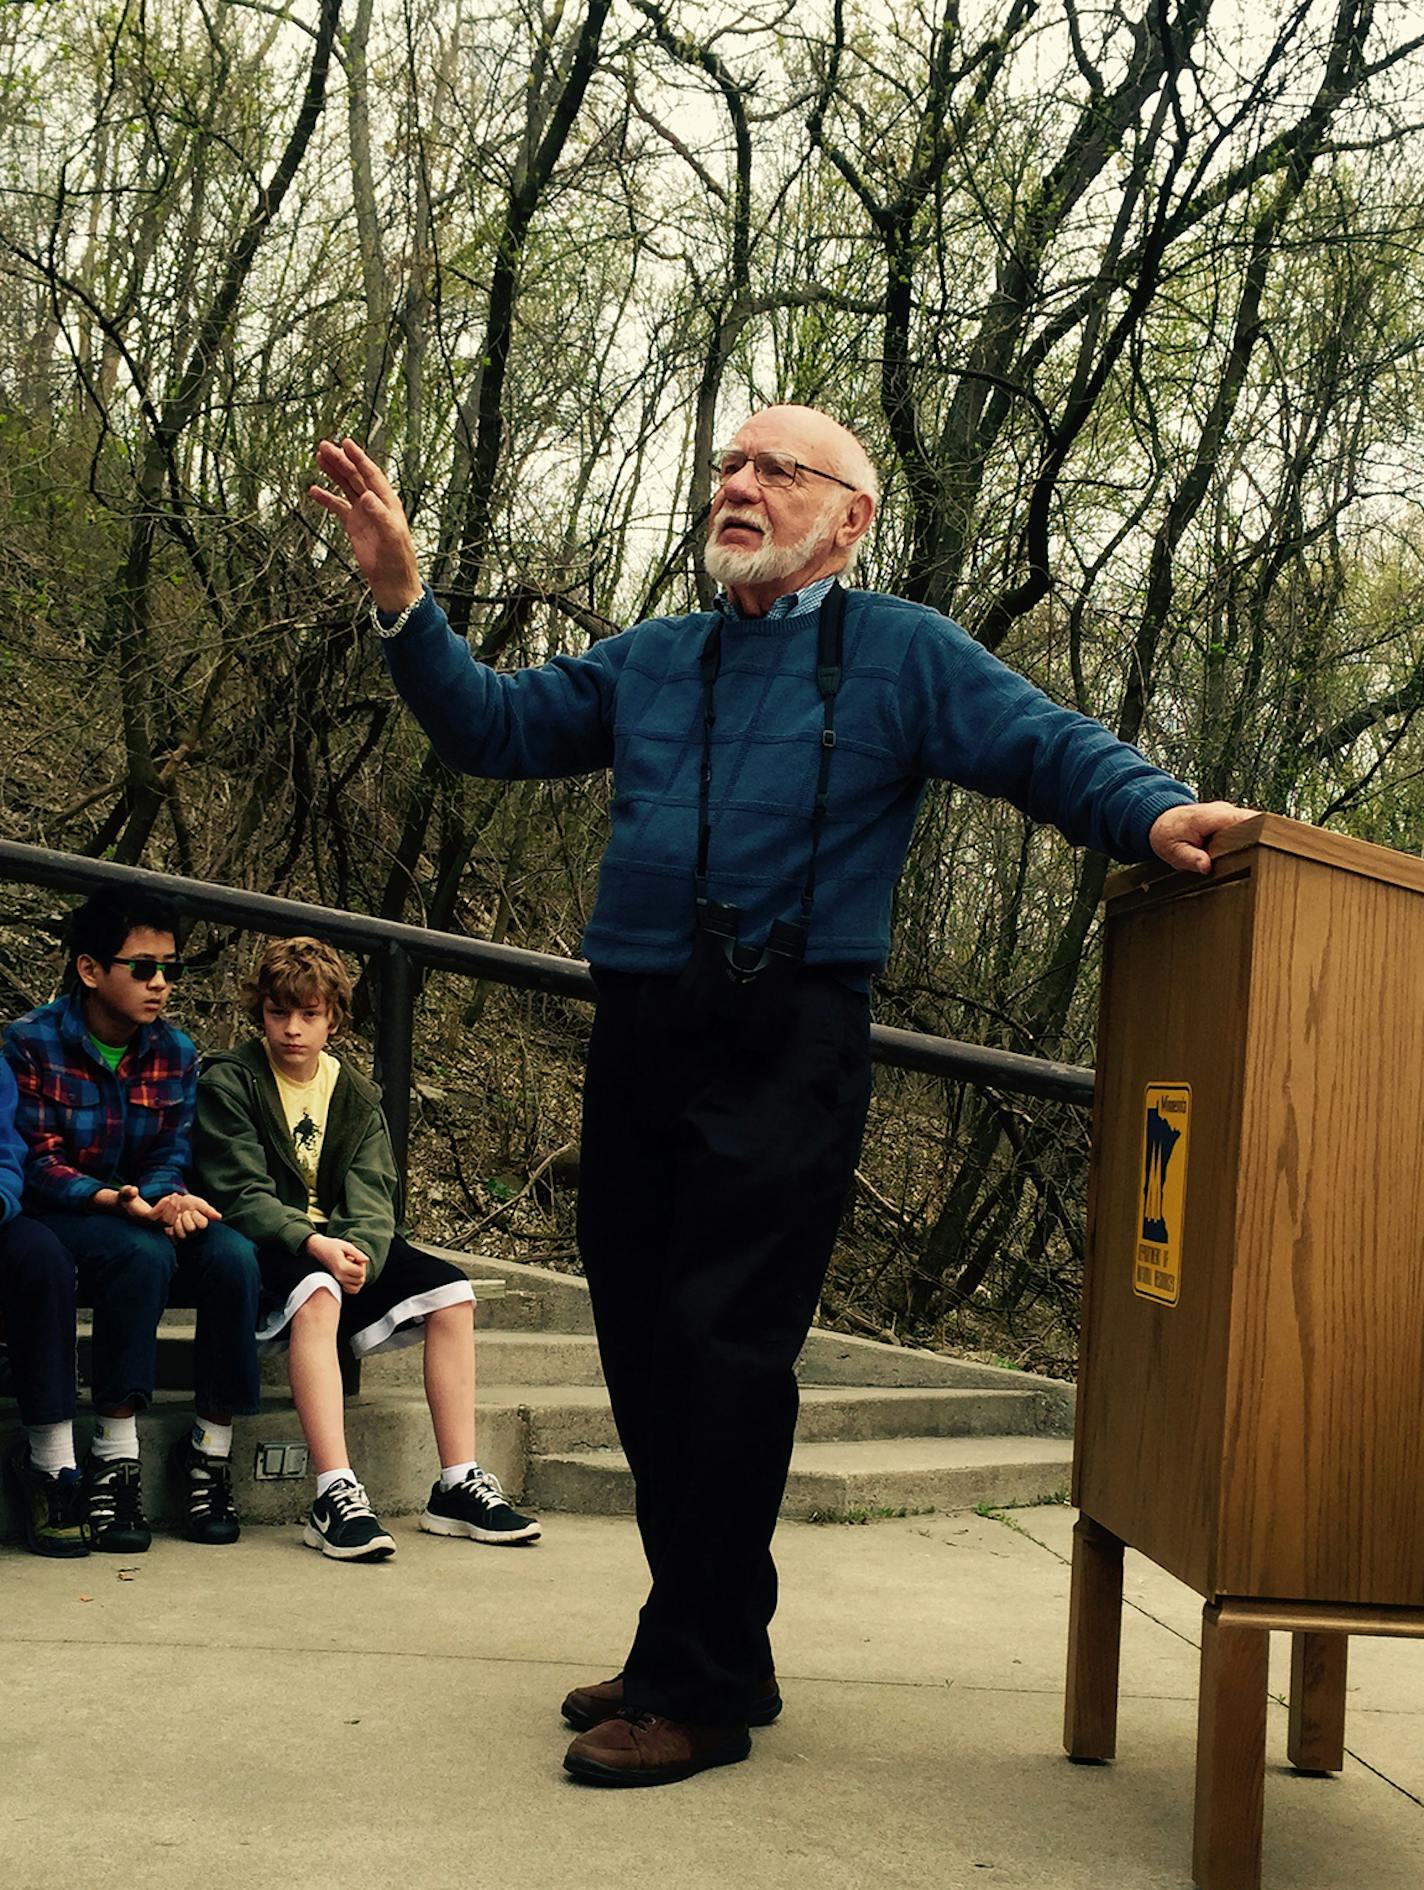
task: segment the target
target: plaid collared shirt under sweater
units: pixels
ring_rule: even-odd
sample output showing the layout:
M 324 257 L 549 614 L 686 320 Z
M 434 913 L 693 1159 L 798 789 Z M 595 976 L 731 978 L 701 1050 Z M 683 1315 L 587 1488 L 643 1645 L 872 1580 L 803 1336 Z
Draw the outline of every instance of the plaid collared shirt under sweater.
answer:
M 139 1027 L 115 1073 L 94 1050 L 78 996 L 70 995 L 35 1009 L 12 1023 L 5 1032 L 4 1054 L 17 1080 L 16 1126 L 25 1144 L 24 1197 L 29 1206 L 83 1211 L 100 1189 L 131 1184 L 150 1202 L 187 1187 L 197 1080 L 197 1054 L 190 1038 L 161 1020 Z

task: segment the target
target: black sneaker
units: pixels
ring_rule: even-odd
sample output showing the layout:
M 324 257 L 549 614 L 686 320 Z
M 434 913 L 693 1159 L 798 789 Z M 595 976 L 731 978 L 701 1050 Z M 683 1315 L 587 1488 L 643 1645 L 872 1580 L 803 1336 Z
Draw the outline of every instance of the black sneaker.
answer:
M 372 1509 L 364 1489 L 359 1483 L 341 1478 L 313 1502 L 304 1533 L 304 1543 L 331 1558 L 352 1561 L 373 1561 L 387 1558 L 395 1552 L 396 1542 L 383 1528 Z
M 240 1534 L 240 1526 L 233 1507 L 230 1458 L 209 1456 L 194 1445 L 191 1436 L 185 1436 L 174 1448 L 170 1457 L 170 1466 L 183 1508 L 183 1532 L 190 1540 L 200 1543 L 218 1545 L 236 1542 Z
M 51 1475 L 33 1467 L 28 1439 L 20 1438 L 6 1455 L 5 1469 L 24 1523 L 26 1545 L 32 1553 L 55 1557 L 80 1557 L 90 1553 L 86 1528 L 83 1479 L 73 1466 Z
M 140 1463 L 136 1458 L 100 1459 L 91 1450 L 84 1460 L 83 1477 L 91 1547 L 96 1551 L 129 1555 L 147 1551 L 151 1544 L 151 1532 L 142 1510 Z
M 445 1490 L 437 1479 L 419 1523 L 421 1530 L 445 1536 L 464 1536 L 485 1544 L 508 1545 L 531 1543 L 541 1538 L 540 1522 L 512 1509 L 496 1476 L 484 1470 L 476 1468 L 457 1484 Z

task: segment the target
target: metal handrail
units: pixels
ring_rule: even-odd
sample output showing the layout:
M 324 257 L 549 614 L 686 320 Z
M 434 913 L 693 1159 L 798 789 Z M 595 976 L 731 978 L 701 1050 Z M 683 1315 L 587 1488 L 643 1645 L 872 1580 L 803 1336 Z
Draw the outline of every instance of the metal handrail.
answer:
M 398 1161 L 404 1173 L 409 1136 L 415 965 L 587 1001 L 595 999 L 589 968 L 578 961 L 378 918 L 0 839 L 0 878 L 85 893 L 126 886 L 178 900 L 187 914 L 234 922 L 245 928 L 274 935 L 312 934 L 362 953 L 379 955 L 381 968 L 375 1067 L 385 1093 L 385 1109 Z M 884 1065 L 1090 1108 L 1095 1074 L 1091 1069 L 875 1024 L 871 1031 L 871 1058 Z

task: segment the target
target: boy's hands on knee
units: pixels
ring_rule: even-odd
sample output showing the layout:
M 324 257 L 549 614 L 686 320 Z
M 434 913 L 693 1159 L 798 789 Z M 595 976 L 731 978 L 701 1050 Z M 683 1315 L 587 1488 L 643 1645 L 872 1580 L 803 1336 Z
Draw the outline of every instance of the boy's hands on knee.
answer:
M 201 1231 L 212 1221 L 223 1219 L 221 1213 L 211 1204 L 197 1195 L 179 1191 L 170 1192 L 155 1203 L 147 1202 L 134 1184 L 126 1184 L 116 1189 L 100 1190 L 93 1198 L 96 1207 L 109 1209 L 142 1224 L 148 1224 L 163 1231 L 176 1241 Z
M 368 1257 L 348 1242 L 315 1232 L 304 1241 L 305 1249 L 311 1257 L 319 1261 L 332 1275 L 345 1293 L 354 1294 L 364 1285 L 369 1264 Z
M 160 1198 L 153 1208 L 154 1217 L 176 1241 L 191 1235 L 200 1232 L 212 1221 L 222 1219 L 220 1212 L 206 1200 L 194 1194 L 176 1191 Z
M 101 1190 L 93 1197 L 95 1205 L 101 1208 L 108 1208 L 138 1222 L 155 1221 L 157 1211 L 154 1205 L 145 1200 L 134 1184 L 126 1184 L 114 1190 Z

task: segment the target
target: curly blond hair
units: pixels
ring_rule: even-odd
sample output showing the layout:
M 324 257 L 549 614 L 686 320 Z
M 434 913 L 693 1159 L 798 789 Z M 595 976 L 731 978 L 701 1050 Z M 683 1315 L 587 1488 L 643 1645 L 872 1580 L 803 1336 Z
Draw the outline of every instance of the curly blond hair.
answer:
M 343 959 L 332 947 L 315 937 L 301 936 L 273 942 L 266 948 L 251 977 L 244 984 L 242 997 L 249 1018 L 258 1028 L 262 1027 L 264 1002 L 270 1000 L 275 1007 L 285 1009 L 328 1008 L 333 1036 L 350 1017 L 353 983 Z

